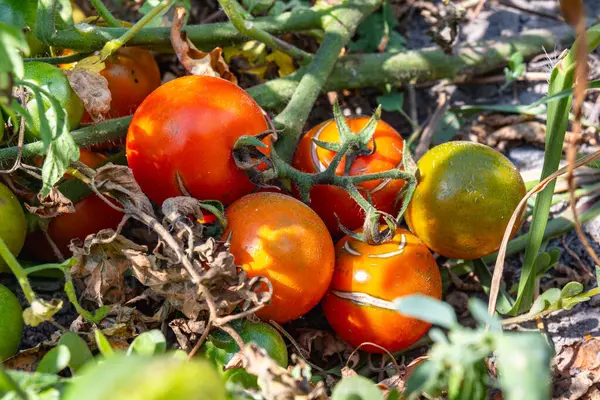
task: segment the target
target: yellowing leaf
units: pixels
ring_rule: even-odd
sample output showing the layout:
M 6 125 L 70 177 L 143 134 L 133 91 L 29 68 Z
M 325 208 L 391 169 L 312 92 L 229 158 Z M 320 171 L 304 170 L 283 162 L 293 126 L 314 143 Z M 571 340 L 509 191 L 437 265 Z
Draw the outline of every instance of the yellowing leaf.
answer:
M 267 56 L 267 60 L 270 61 L 275 62 L 278 68 L 278 73 L 281 78 L 292 73 L 296 71 L 296 67 L 295 67 L 293 59 L 288 55 L 278 51 L 276 51 L 271 54 Z

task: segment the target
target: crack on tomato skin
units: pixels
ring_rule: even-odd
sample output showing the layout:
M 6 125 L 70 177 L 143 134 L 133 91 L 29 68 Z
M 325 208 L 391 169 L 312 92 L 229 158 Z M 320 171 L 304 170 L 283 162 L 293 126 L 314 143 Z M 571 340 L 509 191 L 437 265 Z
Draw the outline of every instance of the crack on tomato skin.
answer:
M 379 308 L 391 310 L 395 311 L 395 309 L 392 302 L 376 297 L 370 295 L 366 293 L 360 292 L 348 292 L 335 290 L 331 290 L 331 293 L 337 297 L 342 299 L 351 301 L 357 305 L 368 306 L 373 306 Z
M 343 248 L 349 253 L 356 256 L 362 256 L 362 254 L 351 247 L 348 241 L 344 244 Z
M 371 258 L 389 258 L 402 254 L 407 243 L 406 238 L 404 234 L 402 234 L 401 237 L 401 241 L 399 245 L 397 250 L 392 252 L 377 254 L 369 254 L 368 257 Z

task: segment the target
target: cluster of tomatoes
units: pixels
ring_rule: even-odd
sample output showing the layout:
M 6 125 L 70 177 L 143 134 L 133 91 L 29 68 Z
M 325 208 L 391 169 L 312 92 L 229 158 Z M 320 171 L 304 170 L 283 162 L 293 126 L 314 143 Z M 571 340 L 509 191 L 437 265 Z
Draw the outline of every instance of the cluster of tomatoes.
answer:
M 223 238 L 229 237 L 235 261 L 251 276 L 267 276 L 274 287 L 271 303 L 257 313 L 259 318 L 284 323 L 299 318 L 320 303 L 333 329 L 352 346 L 370 343 L 362 349 L 374 352 L 402 350 L 415 343 L 429 328 L 429 324 L 400 314 L 393 309 L 392 301 L 398 297 L 418 293 L 438 298 L 443 295 L 440 272 L 430 249 L 446 257 L 465 259 L 478 258 L 497 250 L 509 218 L 526 190 L 517 170 L 505 157 L 488 147 L 467 142 L 451 142 L 433 148 L 419 162 L 419 184 L 406 212 L 409 230 L 399 228 L 391 241 L 380 245 L 371 245 L 342 234 L 339 224 L 359 232 L 364 220 L 364 212 L 342 188 L 328 185 L 312 186 L 309 206 L 290 195 L 258 190 L 236 165 L 232 153 L 234 144 L 241 135 L 256 135 L 269 129 L 263 111 L 243 89 L 223 79 L 205 76 L 184 76 L 161 85 L 158 68 L 150 53 L 139 49 L 121 49 L 101 73 L 108 80 L 112 98 L 110 118 L 133 114 L 125 145 L 128 164 L 143 191 L 157 204 L 173 196 L 189 195 L 202 200 L 218 200 L 226 206 L 228 225 Z M 66 255 L 70 241 L 106 228 L 115 228 L 121 219 L 121 214 L 93 195 L 77 203 L 75 213 L 61 215 L 50 222 L 46 233 Z M 379 121 L 374 135 L 371 154 L 357 156 L 348 169 L 343 161 L 337 168 L 336 174 L 364 175 L 402 167 L 404 142 L 399 133 L 383 121 Z M 340 137 L 335 121 L 329 120 L 311 129 L 300 142 L 293 160 L 293 167 L 308 173 L 318 173 L 329 167 L 336 153 L 318 146 L 314 140 L 339 143 Z M 73 127 L 90 120 L 60 69 L 45 63 L 27 63 L 25 77 L 50 90 L 66 108 Z M 399 193 L 405 184 L 402 180 L 376 180 L 358 184 L 358 190 L 380 210 L 392 214 L 400 209 Z M 53 261 L 55 256 L 40 232 L 28 235 L 25 253 L 41 261 Z M 82 162 L 94 167 L 104 162 L 105 156 L 82 149 Z M 356 133 L 366 126 L 368 117 L 347 118 L 350 129 Z M 10 248 L 16 255 L 23 245 L 21 238 Z M 34 136 L 40 129 L 32 124 L 27 130 Z M 271 144 L 266 138 L 266 155 Z

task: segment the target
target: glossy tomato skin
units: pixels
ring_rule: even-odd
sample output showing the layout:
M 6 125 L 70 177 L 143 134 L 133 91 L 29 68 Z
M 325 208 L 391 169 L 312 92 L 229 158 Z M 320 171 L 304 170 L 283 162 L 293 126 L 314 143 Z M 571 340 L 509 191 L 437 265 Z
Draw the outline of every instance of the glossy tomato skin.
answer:
M 27 229 L 26 217 L 20 202 L 11 190 L 0 182 L 0 237 L 13 255 L 18 256 L 24 245 Z M 9 273 L 12 271 L 0 256 L 0 273 Z
M 271 319 L 279 323 L 284 323 L 295 319 L 305 314 L 318 303 L 325 293 L 330 283 L 334 265 L 334 246 L 326 227 L 317 214 L 304 204 L 290 196 L 274 193 L 254 193 L 243 197 L 232 204 L 226 210 L 228 225 L 224 238 L 231 233 L 230 250 L 234 256 L 236 264 L 241 266 L 247 273 L 249 277 L 266 276 L 273 285 L 273 296 L 270 304 L 257 312 L 258 317 L 267 321 Z
M 476 259 L 492 253 L 498 249 L 509 220 L 516 207 L 526 193 L 524 182 L 518 170 L 506 157 L 488 146 L 476 143 L 455 141 L 442 144 L 429 150 L 418 162 L 419 180 L 416 190 L 405 215 L 409 228 L 432 250 L 444 256 L 459 259 Z M 522 221 L 522 216 L 515 225 L 512 234 L 516 233 Z
M 133 47 L 122 47 L 114 55 L 105 61 L 105 68 L 99 73 L 106 78 L 111 95 L 111 107 L 109 112 L 102 116 L 108 119 L 117 118 L 132 115 L 137 108 L 150 93 L 160 86 L 161 80 L 159 68 L 151 52 L 144 49 Z M 81 122 L 86 123 L 94 122 L 86 111 Z
M 361 242 L 346 236 L 336 244 L 336 265 L 330 288 L 322 303 L 325 316 L 337 334 L 355 348 L 365 342 L 375 343 L 391 352 L 405 349 L 419 340 L 430 329 L 430 324 L 416 319 L 407 317 L 389 308 L 389 303 L 398 297 L 415 294 L 421 294 L 441 299 L 442 291 L 442 284 L 439 270 L 432 255 L 425 245 L 415 236 L 406 230 L 398 229 L 393 241 L 376 246 Z M 366 295 L 376 303 L 383 300 L 378 306 L 365 302 L 360 304 L 351 300 L 348 295 Z M 361 349 L 379 354 L 384 351 L 373 346 L 365 345 Z
M 49 222 L 47 233 L 64 256 L 70 255 L 69 245 L 73 239 L 79 239 L 83 241 L 87 236 L 103 229 L 116 229 L 121 221 L 123 214 L 108 205 L 96 195 L 92 194 L 74 204 L 75 212 L 57 216 Z M 36 231 L 29 234 L 25 242 L 23 253 L 37 261 L 48 262 L 54 262 L 58 260 L 42 232 Z M 106 157 L 100 153 L 94 152 L 84 149 L 80 149 L 80 161 L 90 167 L 96 168 L 106 161 Z
M 227 204 L 253 191 L 255 187 L 243 171 L 236 167 L 232 154 L 233 144 L 241 135 L 254 135 L 267 130 L 267 123 L 260 108 L 249 94 L 234 84 L 221 78 L 205 76 L 185 76 L 166 83 L 149 95 L 136 111 L 128 131 L 126 145 L 128 164 L 141 188 L 151 199 L 160 204 L 167 198 L 182 195 L 178 179 L 193 197 L 203 200 L 212 199 Z
M 360 228 L 364 221 L 364 212 L 349 195 L 346 191 L 338 187 L 327 185 L 315 185 L 310 192 L 311 206 L 324 221 L 333 236 L 337 238 L 343 235 L 339 227 L 336 215 L 344 226 L 352 230 Z M 404 142 L 399 133 L 386 123 L 379 120 L 374 137 L 376 145 L 376 151 L 371 155 L 358 157 L 353 164 L 350 171 L 350 176 L 355 176 L 380 172 L 395 168 L 401 167 Z M 340 138 L 335 121 L 329 120 L 314 127 L 302 138 L 294 156 L 293 163 L 294 167 L 304 172 L 315 173 L 322 171 L 329 165 L 336 153 L 319 147 L 313 142 L 313 138 L 328 142 L 339 142 Z M 395 214 L 401 205 L 397 200 L 397 195 L 405 184 L 403 180 L 385 182 L 379 180 L 362 183 L 358 186 L 365 199 L 369 193 L 373 202 L 379 210 L 389 213 Z M 356 133 L 360 131 L 370 119 L 366 117 L 353 117 L 345 119 L 351 130 Z M 346 162 L 342 161 L 336 171 L 337 175 L 343 175 Z

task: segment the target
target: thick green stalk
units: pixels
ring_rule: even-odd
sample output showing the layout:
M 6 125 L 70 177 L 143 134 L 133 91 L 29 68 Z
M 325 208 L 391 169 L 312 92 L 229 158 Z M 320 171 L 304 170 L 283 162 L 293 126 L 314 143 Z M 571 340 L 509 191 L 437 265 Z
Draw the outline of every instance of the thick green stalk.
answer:
M 337 60 L 342 49 L 352 37 L 356 29 L 362 20 L 371 13 L 381 4 L 381 0 L 356 0 L 342 3 L 344 7 L 333 11 L 329 17 L 324 20 L 325 36 L 319 49 L 313 60 L 306 70 L 289 102 L 285 108 L 274 120 L 275 124 L 283 127 L 283 131 L 276 145 L 280 155 L 285 161 L 290 162 L 298 140 L 311 110 L 318 96 L 322 91 L 327 80 Z
M 537 195 L 536 199 L 531 227 L 527 235 L 527 243 L 519 285 L 517 299 L 511 312 L 511 316 L 527 311 L 533 302 L 535 279 L 535 270 L 534 266 L 544 235 L 556 181 L 552 181 L 544 190 Z M 546 145 L 544 163 L 540 180 L 544 179 L 556 171 L 562 156 L 562 151 L 571 105 L 572 97 L 566 97 L 550 103 L 547 108 Z M 548 95 L 552 95 L 573 87 L 575 66 L 575 49 L 578 43 L 575 43 L 565 58 L 558 64 L 554 68 L 551 75 Z M 600 45 L 600 25 L 596 25 L 589 30 L 587 34 L 589 51 L 593 50 Z
M 113 15 L 110 11 L 104 4 L 101 0 L 89 0 L 92 5 L 97 12 L 108 25 L 112 27 L 122 27 L 123 25 Z
M 119 38 L 127 32 L 126 28 L 99 27 L 86 24 L 80 24 L 58 32 L 54 19 L 54 13 L 58 0 L 39 0 L 36 34 L 44 43 L 57 47 L 68 48 L 78 51 L 94 51 L 103 47 L 108 41 Z M 322 18 L 345 6 L 339 5 L 328 8 L 303 10 L 299 12 L 289 12 L 273 17 L 258 18 L 252 21 L 256 28 L 275 35 L 291 32 L 296 32 L 322 28 Z M 211 24 L 185 26 L 183 30 L 187 33 L 190 39 L 199 49 L 208 51 L 218 46 L 223 47 L 242 42 L 247 38 L 237 31 L 231 23 L 215 23 Z M 170 28 L 166 27 L 143 28 L 127 44 L 134 46 L 170 46 Z

